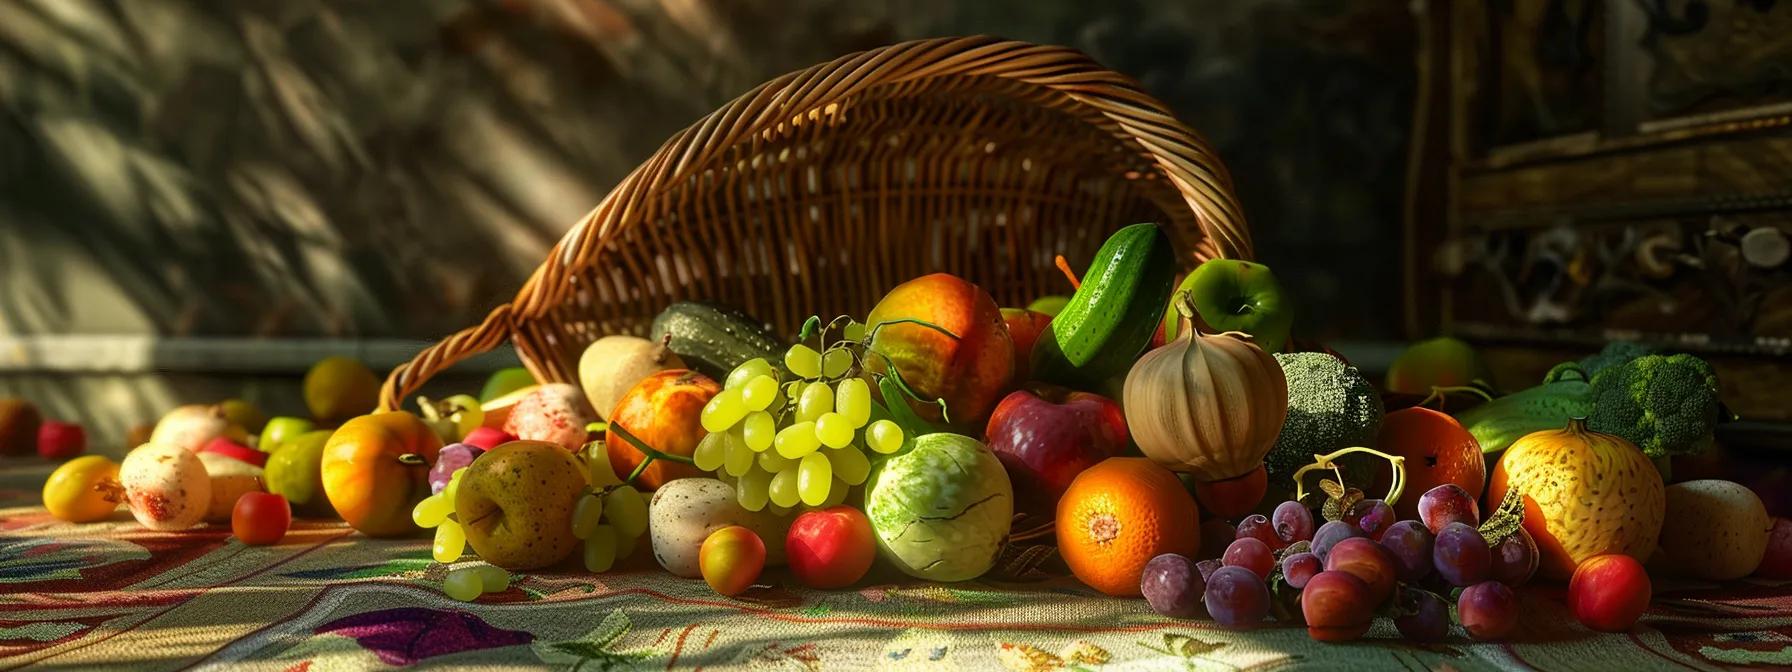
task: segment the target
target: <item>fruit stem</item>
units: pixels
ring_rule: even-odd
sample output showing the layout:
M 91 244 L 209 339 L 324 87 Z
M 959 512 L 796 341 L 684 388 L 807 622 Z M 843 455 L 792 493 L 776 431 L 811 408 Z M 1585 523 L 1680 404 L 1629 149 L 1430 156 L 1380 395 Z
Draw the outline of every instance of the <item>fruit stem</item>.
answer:
M 1587 422 L 1588 418 L 1585 416 L 1575 416 L 1570 418 L 1564 431 L 1576 434 L 1584 434 L 1588 432 Z
M 1431 386 L 1429 394 L 1422 400 L 1414 405 L 1423 407 L 1435 401 L 1439 403 L 1438 410 L 1443 410 L 1447 401 L 1447 395 L 1453 393 L 1469 393 L 1480 397 L 1484 401 L 1493 401 L 1493 396 L 1478 387 L 1470 386 Z
M 914 318 L 898 318 L 880 322 L 872 327 L 868 332 L 866 338 L 869 340 L 875 337 L 879 330 L 888 325 L 901 324 L 916 324 L 936 331 L 954 340 L 960 340 L 959 336 L 941 326 L 922 320 Z
M 1305 495 L 1303 476 L 1314 469 L 1328 469 L 1338 472 L 1337 459 L 1352 453 L 1366 453 L 1378 456 L 1389 461 L 1392 471 L 1392 477 L 1388 494 L 1383 499 L 1391 506 L 1398 502 L 1404 487 L 1405 473 L 1403 456 L 1393 455 L 1369 448 L 1359 446 L 1346 448 L 1323 455 L 1315 454 L 1313 463 L 1304 466 L 1297 470 L 1293 476 L 1297 486 L 1296 500 L 1304 499 Z M 1341 475 L 1338 480 L 1343 485 Z
M 1074 272 L 1065 257 L 1061 255 L 1055 255 L 1054 264 L 1058 268 L 1069 281 L 1072 286 L 1073 290 L 1080 290 L 1080 280 Z
M 663 364 L 671 353 L 670 347 L 670 341 L 673 335 L 669 332 L 663 335 L 653 354 L 652 362 L 657 365 Z
M 690 465 L 694 463 L 691 458 L 679 455 L 665 453 L 651 447 L 618 424 L 611 424 L 606 433 L 616 435 L 633 446 L 645 456 L 643 460 L 631 473 L 625 481 L 632 484 L 655 459 L 662 459 L 671 462 Z
M 414 453 L 403 453 L 396 458 L 400 463 L 412 466 L 429 466 L 421 455 Z
M 1190 339 L 1195 332 L 1194 319 L 1198 313 L 1192 298 L 1192 292 L 1186 290 L 1177 293 L 1175 297 L 1175 309 L 1179 317 L 1179 334 L 1191 334 Z

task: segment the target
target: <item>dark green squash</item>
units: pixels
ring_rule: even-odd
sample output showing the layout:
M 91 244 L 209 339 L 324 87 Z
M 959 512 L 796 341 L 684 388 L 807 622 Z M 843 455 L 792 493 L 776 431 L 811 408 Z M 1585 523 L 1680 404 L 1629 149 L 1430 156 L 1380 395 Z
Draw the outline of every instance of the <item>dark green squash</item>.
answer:
M 651 340 L 658 341 L 668 338 L 666 346 L 692 368 L 718 381 L 725 379 L 728 373 L 741 364 L 755 357 L 763 357 L 775 366 L 782 366 L 783 356 L 789 345 L 762 323 L 740 311 L 710 303 L 686 301 L 672 304 L 656 317 L 652 323 Z

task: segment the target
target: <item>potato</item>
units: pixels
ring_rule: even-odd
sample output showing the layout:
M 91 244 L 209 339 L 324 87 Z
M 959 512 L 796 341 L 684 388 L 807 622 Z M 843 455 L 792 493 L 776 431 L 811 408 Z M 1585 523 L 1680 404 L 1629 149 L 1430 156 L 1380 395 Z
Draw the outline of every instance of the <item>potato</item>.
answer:
M 230 522 L 237 500 L 245 493 L 263 491 L 262 468 L 222 454 L 210 452 L 197 453 L 211 481 L 210 496 L 204 520 L 213 523 Z
M 650 532 L 654 554 L 660 565 L 676 576 L 694 578 L 700 576 L 699 557 L 702 544 L 712 532 L 733 525 L 744 526 L 758 534 L 766 547 L 766 566 L 782 566 L 785 561 L 785 541 L 792 517 L 776 515 L 770 511 L 750 512 L 739 506 L 733 487 L 718 480 L 706 478 L 686 478 L 668 482 L 656 490 L 650 504 Z
M 1761 501 L 1751 490 L 1734 482 L 1719 480 L 1694 480 L 1666 487 L 1666 515 L 1659 541 L 1662 559 L 1668 569 L 1679 574 L 1709 580 L 1730 580 L 1747 576 L 1755 570 L 1764 556 L 1772 523 Z
M 125 490 L 128 505 L 134 517 L 146 528 L 165 531 L 187 529 L 199 523 L 206 513 L 211 497 L 211 481 L 204 465 L 195 454 L 177 445 L 150 443 L 139 447 L 127 455 L 120 467 L 119 480 Z

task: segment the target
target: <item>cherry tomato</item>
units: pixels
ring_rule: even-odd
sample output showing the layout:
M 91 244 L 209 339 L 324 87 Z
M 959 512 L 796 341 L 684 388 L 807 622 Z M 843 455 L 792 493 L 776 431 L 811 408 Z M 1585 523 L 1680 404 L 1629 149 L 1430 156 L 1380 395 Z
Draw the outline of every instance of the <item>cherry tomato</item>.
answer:
M 286 498 L 280 495 L 262 492 L 248 492 L 239 497 L 232 514 L 232 529 L 235 536 L 248 545 L 267 545 L 276 543 L 284 537 L 291 525 L 291 508 Z
M 708 536 L 700 547 L 699 561 L 701 574 L 705 580 L 717 593 L 727 596 L 739 595 L 752 585 L 758 578 L 764 566 L 766 551 L 763 542 L 757 534 L 744 526 L 730 526 L 716 531 Z

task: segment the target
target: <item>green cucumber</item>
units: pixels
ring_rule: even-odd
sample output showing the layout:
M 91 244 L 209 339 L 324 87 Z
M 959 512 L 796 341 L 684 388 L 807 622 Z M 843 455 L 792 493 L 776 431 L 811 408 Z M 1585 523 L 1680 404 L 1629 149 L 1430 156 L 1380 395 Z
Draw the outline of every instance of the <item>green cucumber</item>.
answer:
M 1523 436 L 1538 431 L 1563 429 L 1571 418 L 1588 416 L 1594 406 L 1588 378 L 1578 364 L 1570 362 L 1558 365 L 1550 370 L 1540 385 L 1495 399 L 1453 415 L 1478 442 L 1484 454 L 1499 454 Z
M 658 341 L 665 340 L 667 347 L 692 368 L 718 381 L 723 380 L 732 370 L 750 359 L 763 357 L 775 366 L 781 366 L 783 353 L 789 346 L 762 323 L 737 310 L 700 302 L 678 302 L 669 306 L 655 318 L 652 325 L 651 340 Z
M 1155 224 L 1143 223 L 1121 228 L 1103 243 L 1077 290 L 1035 345 L 1030 366 L 1035 379 L 1088 390 L 1118 375 L 1124 375 L 1149 343 L 1166 308 L 1174 282 L 1175 258 L 1168 236 Z

